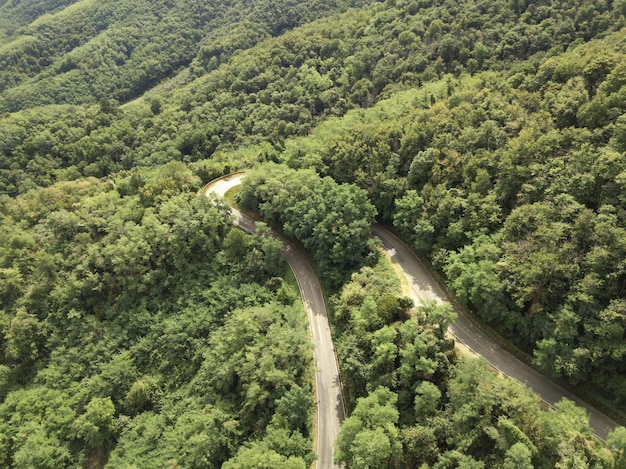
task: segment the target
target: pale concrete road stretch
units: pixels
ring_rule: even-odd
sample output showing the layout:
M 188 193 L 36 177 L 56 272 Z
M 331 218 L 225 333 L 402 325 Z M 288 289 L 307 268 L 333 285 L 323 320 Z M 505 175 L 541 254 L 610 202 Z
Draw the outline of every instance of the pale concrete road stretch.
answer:
M 456 340 L 463 344 L 476 354 L 483 357 L 494 368 L 503 374 L 519 381 L 539 395 L 544 402 L 552 407 L 563 398 L 569 399 L 585 409 L 589 416 L 591 426 L 596 436 L 606 441 L 607 436 L 618 424 L 606 415 L 583 401 L 544 375 L 538 372 L 503 349 L 473 324 L 463 311 L 457 310 L 458 316 L 456 321 L 450 326 L 449 330 Z M 372 228 L 372 234 L 381 240 L 385 251 L 404 273 L 409 284 L 412 298 L 417 306 L 431 300 L 440 303 L 448 302 L 446 295 L 438 285 L 429 271 L 422 264 L 410 248 L 390 231 L 377 225 Z
M 317 410 L 317 443 L 314 449 L 318 457 L 316 464 L 317 469 L 337 468 L 333 461 L 333 446 L 345 416 L 344 402 L 334 345 L 332 340 L 324 298 L 319 280 L 313 268 L 306 258 L 290 240 L 272 231 L 272 235 L 281 240 L 284 245 L 284 256 L 296 278 L 309 322 L 311 338 L 314 345 L 315 379 Z M 245 173 L 235 173 L 211 182 L 205 186 L 204 192 L 207 196 L 212 193 L 222 197 L 228 190 L 241 184 Z M 235 225 L 251 233 L 255 233 L 255 220 L 235 209 L 231 209 L 235 216 Z

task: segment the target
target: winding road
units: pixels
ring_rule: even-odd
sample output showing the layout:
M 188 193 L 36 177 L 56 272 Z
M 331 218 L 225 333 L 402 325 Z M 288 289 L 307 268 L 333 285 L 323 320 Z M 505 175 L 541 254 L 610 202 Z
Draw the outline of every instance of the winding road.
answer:
M 563 398 L 569 399 L 585 409 L 589 416 L 591 426 L 595 435 L 604 440 L 611 431 L 618 425 L 615 421 L 523 362 L 501 347 L 478 328 L 474 324 L 463 311 L 456 309 L 458 316 L 455 322 L 450 326 L 449 330 L 456 340 L 464 345 L 477 355 L 482 356 L 495 369 L 505 375 L 519 381 L 532 390 L 548 405 L 553 408 L 556 403 Z M 441 303 L 448 302 L 446 295 L 436 282 L 431 274 L 417 258 L 408 246 L 388 230 L 380 226 L 374 226 L 371 233 L 382 241 L 383 249 L 402 270 L 409 284 L 411 296 L 417 305 L 430 301 Z
M 284 254 L 296 277 L 309 321 L 312 340 L 315 345 L 317 418 L 317 469 L 335 468 L 332 456 L 333 445 L 345 416 L 345 410 L 334 346 L 332 340 L 323 296 L 318 277 L 308 261 L 290 240 L 275 233 L 273 234 L 284 242 L 285 249 Z M 590 419 L 590 425 L 596 436 L 604 440 L 618 424 L 613 420 L 526 364 L 501 347 L 475 325 L 464 312 L 457 309 L 458 317 L 449 330 L 456 340 L 467 347 L 475 354 L 481 356 L 495 369 L 505 375 L 521 382 L 528 388 L 533 390 L 551 408 L 562 398 L 568 398 L 585 409 Z M 372 227 L 372 235 L 380 239 L 385 252 L 401 269 L 409 284 L 410 295 L 417 305 L 430 301 L 441 303 L 448 302 L 446 294 L 438 285 L 431 274 L 406 244 L 384 227 L 377 225 Z M 214 193 L 222 197 L 231 188 L 240 184 L 245 173 L 235 173 L 210 182 L 204 189 L 205 194 Z M 234 209 L 236 225 L 250 232 L 255 232 L 254 220 Z
M 345 418 L 344 402 L 334 346 L 331 336 L 323 292 L 316 272 L 301 251 L 288 239 L 272 231 L 272 235 L 283 241 L 284 247 L 283 253 L 296 278 L 308 319 L 311 338 L 314 346 L 317 429 L 316 451 L 317 456 L 316 469 L 338 468 L 333 462 L 333 445 L 338 435 L 341 424 Z M 204 192 L 207 196 L 212 193 L 222 197 L 231 188 L 241 184 L 244 173 L 235 173 L 210 182 L 204 188 Z M 255 233 L 255 220 L 235 209 L 231 209 L 235 216 L 235 225 L 251 233 Z

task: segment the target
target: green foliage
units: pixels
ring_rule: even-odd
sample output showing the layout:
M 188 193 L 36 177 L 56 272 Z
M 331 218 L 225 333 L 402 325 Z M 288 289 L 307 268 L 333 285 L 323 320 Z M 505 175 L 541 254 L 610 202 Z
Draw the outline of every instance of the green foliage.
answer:
M 317 265 L 320 276 L 326 280 L 329 285 L 337 286 L 348 272 L 366 261 L 369 251 L 369 228 L 374 219 L 375 209 L 368 201 L 365 193 L 355 186 L 338 184 L 330 178 L 321 178 L 311 170 L 299 171 L 275 164 L 268 164 L 247 175 L 238 196 L 240 205 L 244 208 L 258 211 L 267 222 L 280 225 L 286 235 L 296 238 L 310 251 Z
M 85 408 L 85 413 L 79 416 L 73 425 L 73 430 L 78 438 L 82 439 L 88 448 L 97 448 L 102 449 L 110 442 L 112 434 L 115 429 L 115 407 L 110 398 L 93 398 Z
M 365 239 L 376 212 L 442 272 L 460 301 L 531 354 L 546 373 L 601 391 L 618 409 L 626 402 L 625 279 L 626 70 L 623 44 L 624 2 L 596 1 L 311 1 L 160 2 L 30 1 L 0 2 L 0 140 L 0 461 L 8 467 L 83 467 L 91 464 L 199 467 L 310 467 L 308 343 L 293 291 L 282 279 L 281 245 L 270 237 L 253 238 L 231 228 L 228 210 L 219 203 L 191 195 L 205 181 L 256 162 L 284 162 L 299 172 L 273 165 L 250 177 L 246 202 L 304 244 L 314 257 L 324 278 L 339 291 L 330 302 L 349 408 L 389 390 L 383 406 L 393 424 L 385 431 L 352 421 L 341 458 L 355 466 L 528 467 L 624 466 L 619 430 L 604 449 L 590 435 L 586 418 L 566 403 L 548 415 L 518 386 L 492 378 L 480 364 L 460 362 L 444 332 L 452 312 L 429 304 L 413 312 Z
M 352 411 L 342 427 L 335 458 L 350 467 L 570 467 L 578 461 L 593 467 L 612 467 L 613 461 L 621 461 L 620 431 L 610 438 L 608 449 L 592 436 L 588 419 L 583 410 L 566 401 L 559 403 L 556 411 L 544 411 L 538 398 L 519 383 L 496 375 L 480 360 L 457 357 L 452 341 L 446 338 L 444 332 L 454 319 L 452 308 L 431 303 L 410 311 L 413 317 L 390 320 L 376 308 L 381 299 L 399 295 L 399 286 L 390 267 L 382 258 L 374 268 L 363 268 L 331 299 L 338 355 L 347 402 Z
M 85 0 L 19 29 L 0 50 L 0 60 L 7 89 L 0 93 L 0 110 L 22 110 L 2 119 L 0 134 L 7 134 L 0 147 L 0 189 L 13 194 L 61 180 L 104 175 L 137 165 L 153 165 L 181 159 L 196 161 L 212 155 L 227 160 L 226 152 L 245 144 L 268 143 L 250 158 L 273 161 L 291 135 L 307 135 L 315 124 L 331 116 L 341 116 L 354 106 L 369 106 L 399 91 L 428 83 L 450 73 L 456 75 L 519 66 L 522 71 L 510 79 L 533 92 L 546 81 L 557 80 L 556 89 L 546 88 L 546 110 L 562 115 L 562 123 L 573 122 L 581 108 L 580 120 L 613 122 L 621 113 L 619 61 L 609 52 L 597 66 L 586 68 L 597 54 L 584 54 L 585 60 L 542 61 L 545 56 L 562 50 L 575 40 L 588 40 L 620 27 L 619 13 L 602 2 L 591 3 L 572 0 L 551 5 L 543 2 L 516 9 L 509 2 L 460 4 L 449 1 L 376 3 L 287 31 L 296 25 L 371 1 L 287 2 L 281 7 L 260 0 L 226 5 L 188 0 L 165 4 L 161 2 L 119 2 L 112 6 Z M 403 189 L 377 174 L 379 168 L 392 170 L 398 161 L 402 172 L 427 146 L 417 147 L 415 138 L 408 153 L 401 152 L 404 141 L 397 133 L 388 134 L 390 142 L 368 136 L 364 140 L 356 131 L 358 150 L 349 153 L 343 141 L 336 142 L 337 158 L 325 158 L 337 177 L 350 177 L 360 158 L 372 162 L 372 168 L 356 171 L 355 180 L 374 192 L 373 200 L 384 220 L 391 220 L 390 206 Z M 467 134 L 473 146 L 494 150 L 510 132 L 501 130 L 503 116 L 476 117 Z M 424 108 L 447 99 L 458 102 L 455 83 L 448 79 L 436 87 L 428 86 L 398 107 L 417 105 Z M 563 82 L 586 69 L 587 84 L 578 80 L 557 97 Z M 586 87 L 596 89 L 592 108 L 584 110 Z M 521 59 L 533 57 L 525 66 L 514 65 Z M 599 83 L 606 75 L 611 84 L 608 88 Z M 318 155 L 306 155 L 306 159 L 319 161 Z M 134 100 L 150 89 L 144 99 Z M 241 161 L 225 163 L 240 167 Z M 607 70 L 613 62 L 617 70 Z
M 607 441 L 607 446 L 614 452 L 615 456 L 615 467 L 621 469 L 626 466 L 626 428 L 622 427 L 618 427 L 608 436 Z
M 532 460 L 532 454 L 528 447 L 522 443 L 516 443 L 507 450 L 503 465 L 503 469 L 512 469 L 516 468 L 523 469 L 533 469 Z
M 421 420 L 432 414 L 434 414 L 439 404 L 441 397 L 441 392 L 439 388 L 429 381 L 423 381 L 416 387 L 415 410 L 416 418 Z
M 389 466 L 392 461 L 400 456 L 401 447 L 398 437 L 399 432 L 396 426 L 399 416 L 395 404 L 397 400 L 397 396 L 384 387 L 380 387 L 364 398 L 360 398 L 350 417 L 346 419 L 342 426 L 341 432 L 336 444 L 335 462 L 339 464 L 345 463 L 346 467 L 381 468 Z
M 28 436 L 21 447 L 15 454 L 13 467 L 18 468 L 28 468 L 35 467 L 45 469 L 51 469 L 63 466 L 68 467 L 70 462 L 70 452 L 66 445 L 62 444 L 56 437 L 47 435 L 41 427 L 33 426 L 30 430 Z
M 394 271 L 385 259 L 381 258 L 374 268 L 365 267 L 352 275 L 351 281 L 344 286 L 341 292 L 331 298 L 336 336 L 338 357 L 340 362 L 345 396 L 349 407 L 354 406 L 358 398 L 363 397 L 380 386 L 384 386 L 399 394 L 398 406 L 403 418 L 410 418 L 415 412 L 414 405 L 420 384 L 424 380 L 430 380 L 443 386 L 449 374 L 449 368 L 456 358 L 452 342 L 442 335 L 451 317 L 448 308 L 431 305 L 418 309 L 417 317 L 408 318 L 412 300 L 399 296 L 399 287 Z M 388 314 L 388 304 L 394 303 L 396 310 L 393 315 Z
M 298 431 L 305 436 L 311 426 L 310 419 L 311 413 L 307 411 L 309 403 L 307 401 L 311 395 L 310 391 L 295 384 L 292 388 L 283 395 L 276 403 L 277 406 L 276 411 L 275 418 L 280 420 L 285 419 L 287 429 L 293 431 Z
M 88 461 L 114 468 L 129 465 L 163 467 L 171 463 L 200 468 L 218 467 L 238 454 L 239 449 L 263 443 L 281 458 L 311 462 L 311 352 L 303 310 L 286 291 L 280 294 L 285 265 L 280 256 L 282 244 L 271 237 L 254 237 L 232 229 L 230 210 L 220 201 L 193 194 L 198 181 L 183 163 L 171 163 L 151 171 L 119 175 L 110 183 L 87 179 L 36 190 L 2 205 L 0 263 L 3 269 L 3 309 L 0 313 L 0 436 L 0 458 L 7 467 L 83 467 Z M 236 242 L 245 246 L 245 255 L 239 257 Z
M 563 54 L 540 55 L 507 69 L 504 77 L 494 72 L 483 72 L 472 76 L 446 77 L 423 88 L 401 91 L 365 110 L 349 111 L 344 118 L 323 123 L 311 136 L 286 145 L 282 156 L 292 167 L 315 167 L 319 173 L 361 186 L 378 208 L 380 220 L 392 222 L 400 234 L 444 273 L 449 285 L 460 301 L 534 357 L 538 366 L 552 376 L 564 378 L 573 384 L 590 383 L 618 407 L 624 400 L 623 298 L 623 234 L 624 205 L 623 188 L 625 168 L 620 135 L 623 106 L 621 95 L 624 60 L 619 33 L 573 46 Z
M 3 18 L 0 28 L 0 109 L 12 111 L 49 104 L 68 104 L 91 103 L 112 98 L 118 101 L 130 101 L 165 79 L 173 77 L 183 68 L 193 64 L 192 69 L 211 68 L 228 60 L 236 51 L 249 48 L 266 37 L 277 35 L 300 24 L 343 10 L 357 3 L 348 1 L 310 2 L 305 5 L 290 1 L 271 6 L 266 1 L 222 3 L 185 0 L 174 2 L 126 1 L 103 5 L 90 0 L 72 2 L 55 0 L 36 5 L 13 7 L 5 3 L 0 11 Z M 159 110 L 152 101 L 152 113 L 157 114 Z
M 9 394 L 0 406 L 1 433 L 3 437 L 0 441 L 0 458 L 9 466 L 13 460 L 18 467 L 32 467 L 32 465 L 44 467 L 56 467 L 64 465 L 70 462 L 70 446 L 72 430 L 72 426 L 76 418 L 76 412 L 73 408 L 73 403 L 67 392 L 43 387 L 34 387 Z

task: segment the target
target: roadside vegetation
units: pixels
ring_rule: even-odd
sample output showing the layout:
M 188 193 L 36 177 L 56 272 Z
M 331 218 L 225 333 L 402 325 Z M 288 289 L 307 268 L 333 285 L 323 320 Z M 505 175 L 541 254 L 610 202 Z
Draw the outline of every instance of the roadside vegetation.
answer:
M 3 205 L 0 211 L 0 304 L 0 398 L 0 460 L 4 467 L 28 468 L 91 467 L 164 467 L 168 465 L 190 468 L 241 467 L 263 455 L 270 467 L 308 467 L 312 460 L 311 421 L 312 353 L 305 316 L 296 291 L 281 277 L 287 268 L 280 254 L 283 245 L 272 238 L 252 237 L 232 227 L 229 209 L 224 204 L 195 194 L 201 181 L 179 162 L 154 171 L 122 175 L 107 183 L 93 179 L 34 190 Z
M 299 240 L 312 256 L 321 279 L 331 289 L 335 289 L 346 280 L 346 275 L 377 255 L 375 246 L 370 239 L 370 226 L 374 222 L 375 208 L 368 200 L 365 191 L 351 184 L 340 185 L 330 178 L 321 178 L 312 170 L 294 170 L 284 166 L 268 164 L 248 173 L 237 196 L 241 208 L 258 212 L 266 222 L 277 225 L 287 235 Z
M 619 428 L 609 438 L 606 446 L 593 435 L 585 412 L 568 401 L 561 401 L 555 410 L 546 410 L 536 395 L 526 389 L 521 383 L 499 376 L 482 360 L 462 356 L 455 350 L 453 340 L 445 336 L 445 329 L 456 317 L 450 306 L 430 304 L 411 309 L 411 300 L 401 297 L 398 279 L 385 257 L 377 265 L 360 269 L 332 299 L 334 331 L 344 387 L 350 415 L 343 425 L 337 445 L 336 460 L 351 468 L 406 467 L 525 468 L 582 467 L 612 468 L 624 464 L 624 428 Z

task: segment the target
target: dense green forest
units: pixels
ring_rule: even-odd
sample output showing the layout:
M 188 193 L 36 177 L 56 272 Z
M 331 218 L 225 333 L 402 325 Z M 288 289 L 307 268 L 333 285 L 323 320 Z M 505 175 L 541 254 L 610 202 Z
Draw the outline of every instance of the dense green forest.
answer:
M 172 163 L 157 171 L 117 177 L 107 183 L 92 179 L 36 190 L 1 206 L 0 253 L 0 345 L 0 458 L 2 467 L 30 468 L 97 467 L 108 461 L 108 467 L 219 467 L 227 461 L 230 468 L 243 467 L 262 453 L 271 467 L 308 467 L 312 461 L 311 422 L 311 350 L 304 313 L 293 286 L 283 280 L 282 244 L 272 238 L 252 237 L 232 228 L 229 208 L 195 193 L 201 181 L 180 163 Z
M 137 165 L 161 164 L 174 159 L 192 161 L 212 157 L 217 160 L 223 151 L 258 142 L 270 142 L 271 146 L 254 152 L 271 158 L 290 134 L 306 134 L 325 117 L 344 114 L 350 108 L 369 105 L 399 89 L 418 87 L 449 72 L 457 75 L 485 70 L 506 70 L 518 64 L 520 77 L 536 75 L 536 69 L 547 57 L 607 31 L 608 26 L 618 29 L 622 18 L 619 11 L 600 3 L 562 2 L 554 7 L 534 4 L 517 13 L 505 2 L 475 2 L 463 7 L 457 2 L 414 2 L 405 5 L 379 4 L 315 22 L 240 51 L 218 68 L 220 52 L 199 53 L 186 70 L 190 77 L 201 75 L 189 83 L 178 75 L 138 101 L 119 108 L 120 98 L 83 88 L 80 99 L 101 103 L 93 106 L 53 106 L 9 114 L 0 122 L 0 153 L 0 189 L 12 195 L 56 180 L 87 176 L 101 176 Z M 241 31 L 230 29 L 222 32 L 212 48 L 240 49 Z M 35 99 L 40 93 L 37 83 L 8 89 L 0 98 L 23 89 L 25 99 Z M 69 101 L 51 90 L 49 102 L 61 105 Z M 522 67 L 519 63 L 523 57 L 536 57 Z M 41 102 L 24 103 L 20 108 L 31 108 Z M 76 89 L 63 85 L 63 91 Z M 445 44 L 452 44 L 450 54 Z M 453 15 L 460 10 L 467 14 Z
M 374 222 L 375 208 L 368 200 L 365 191 L 351 184 L 337 184 L 331 177 L 321 178 L 312 170 L 294 170 L 284 166 L 272 164 L 259 167 L 256 171 L 247 174 L 237 198 L 242 208 L 258 212 L 266 222 L 281 227 L 285 234 L 300 241 L 312 256 L 317 268 L 317 273 L 327 286 L 334 290 L 347 280 L 346 274 L 376 257 L 376 250 L 370 238 L 370 226 Z
M 592 467 L 601 468 L 622 467 L 626 462 L 625 442 L 626 430 L 622 427 L 609 436 L 606 447 L 593 437 L 585 412 L 568 401 L 561 401 L 555 410 L 545 411 L 537 398 L 520 383 L 499 377 L 481 361 L 460 356 L 444 332 L 456 316 L 451 307 L 428 304 L 412 312 L 408 310 L 412 302 L 400 296 L 400 285 L 391 267 L 384 260 L 371 267 L 362 267 L 332 299 L 335 333 L 343 380 L 351 415 L 344 423 L 337 444 L 336 460 L 351 468 L 405 467 L 464 468 L 551 468 Z
M 5 2 L 0 8 L 4 36 L 0 40 L 0 111 L 11 111 L 54 103 L 87 103 L 105 99 L 127 101 L 139 96 L 162 80 L 176 75 L 195 60 L 213 67 L 226 60 L 237 50 L 249 48 L 264 38 L 279 34 L 298 25 L 354 5 L 347 0 L 297 2 L 293 0 L 283 1 L 278 8 L 266 1 L 212 1 L 182 0 L 174 2 L 162 1 L 110 1 L 99 2 L 91 0 L 65 1 L 53 0 L 33 8 L 17 2 Z
M 305 318 L 279 256 L 280 246 L 269 237 L 254 238 L 232 228 L 227 207 L 194 195 L 203 182 L 236 169 L 272 162 L 250 176 L 239 201 L 294 237 L 311 253 L 329 294 L 334 333 L 351 415 L 339 440 L 337 457 L 349 467 L 625 467 L 626 436 L 620 428 L 604 447 L 591 433 L 584 415 L 566 402 L 548 413 L 520 386 L 492 375 L 483 365 L 459 357 L 443 332 L 453 314 L 430 305 L 414 312 L 366 234 L 372 220 L 390 225 L 440 272 L 459 302 L 526 352 L 543 372 L 591 396 L 625 422 L 626 385 L 626 3 L 622 1 L 554 0 L 268 1 L 0 1 L 0 461 L 8 467 L 164 466 L 169 460 L 182 467 L 248 467 L 255 459 L 270 467 L 308 467 L 311 462 L 311 363 Z

